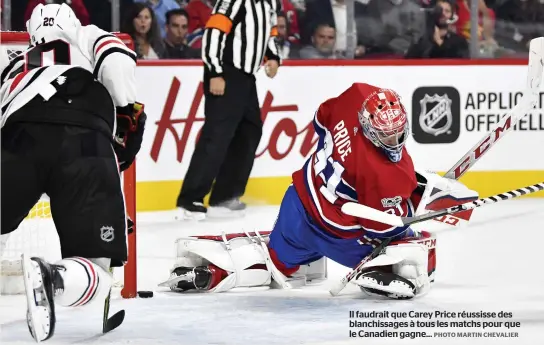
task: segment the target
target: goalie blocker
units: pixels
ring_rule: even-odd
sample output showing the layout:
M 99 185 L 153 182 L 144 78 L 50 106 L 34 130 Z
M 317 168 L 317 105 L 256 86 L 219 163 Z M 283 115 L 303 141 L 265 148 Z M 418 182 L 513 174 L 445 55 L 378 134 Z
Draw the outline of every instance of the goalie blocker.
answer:
M 291 197 L 296 203 L 296 193 L 289 189 L 283 202 L 278 219 L 272 232 L 260 233 L 242 233 L 219 236 L 198 236 L 182 238 L 176 241 L 176 261 L 170 272 L 170 278 L 159 286 L 169 287 L 172 291 L 202 290 L 212 292 L 222 292 L 237 288 L 268 286 L 278 288 L 294 288 L 321 282 L 327 278 L 326 257 L 352 268 L 358 265 L 358 261 L 336 257 L 333 251 L 320 250 L 314 247 L 314 259 L 297 265 L 287 264 L 284 257 L 301 255 L 300 249 L 289 248 L 289 254 L 282 253 L 280 258 L 277 251 L 286 251 L 278 245 L 277 238 L 299 232 L 301 227 L 292 222 L 285 222 L 286 215 L 297 208 L 284 200 Z M 434 279 L 436 264 L 436 239 L 433 234 L 425 231 L 419 232 L 409 228 L 376 257 L 365 264 L 362 271 L 353 281 L 368 295 L 379 295 L 397 299 L 406 299 L 428 292 Z M 425 213 L 439 208 L 452 206 L 478 197 L 477 193 L 470 190 L 457 181 L 446 179 L 432 173 L 420 173 L 418 177 L 419 182 L 417 198 L 414 202 L 418 207 L 416 214 Z M 370 251 L 379 243 L 379 239 L 369 240 L 365 235 L 349 244 L 349 249 L 355 256 Z M 463 220 L 469 221 L 471 213 L 463 214 Z M 337 250 L 342 248 L 336 242 Z M 361 250 L 356 251 L 356 244 Z

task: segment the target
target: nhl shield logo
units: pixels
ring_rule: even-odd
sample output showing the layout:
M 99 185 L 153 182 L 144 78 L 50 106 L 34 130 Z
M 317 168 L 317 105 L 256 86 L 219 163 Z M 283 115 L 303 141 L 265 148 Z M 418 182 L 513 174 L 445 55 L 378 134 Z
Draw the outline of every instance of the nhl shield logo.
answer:
M 102 226 L 100 229 L 100 233 L 101 239 L 105 242 L 109 242 L 113 241 L 114 237 L 114 228 L 110 226 Z
M 456 141 L 460 134 L 461 118 L 461 113 L 460 94 L 455 88 L 447 86 L 434 86 L 430 87 L 421 87 L 415 90 L 412 96 L 412 129 L 413 137 L 416 142 L 424 144 L 451 143 Z
M 452 124 L 452 117 L 451 108 L 452 102 L 447 94 L 440 96 L 436 94 L 432 96 L 425 94 L 424 98 L 420 100 L 421 110 L 419 118 L 419 124 L 422 130 L 425 132 L 435 136 L 448 132 Z

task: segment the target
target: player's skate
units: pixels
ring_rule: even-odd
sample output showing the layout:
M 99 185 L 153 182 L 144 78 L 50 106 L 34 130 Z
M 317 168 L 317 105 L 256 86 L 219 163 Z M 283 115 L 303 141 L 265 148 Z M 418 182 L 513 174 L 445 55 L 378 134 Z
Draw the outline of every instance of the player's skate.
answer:
M 221 269 L 219 271 L 215 265 L 208 265 L 210 266 L 187 267 L 178 267 L 173 270 L 168 280 L 160 284 L 161 287 L 169 287 L 172 291 L 181 292 L 194 289 L 199 290 L 208 290 L 216 286 L 226 275 L 222 275 Z
M 176 212 L 175 219 L 178 220 L 193 220 L 200 221 L 206 219 L 207 209 L 201 202 L 182 202 L 178 204 Z
M 383 296 L 394 299 L 408 299 L 413 298 L 416 294 L 416 286 L 411 282 L 409 280 L 391 272 L 385 272 L 378 270 L 372 270 L 363 273 L 357 277 L 357 283 L 360 287 L 362 291 L 372 296 Z
M 24 254 L 22 255 L 23 273 L 27 302 L 27 322 L 29 330 L 34 339 L 38 342 L 46 340 L 53 336 L 56 322 L 54 296 L 56 291 L 64 291 L 64 286 L 63 279 L 59 273 L 58 266 L 50 264 L 39 258 L 34 257 L 30 258 Z
M 247 207 L 245 203 L 240 201 L 237 197 L 217 204 L 211 205 L 208 210 L 208 216 L 215 218 L 223 218 L 240 217 L 245 215 L 245 211 Z

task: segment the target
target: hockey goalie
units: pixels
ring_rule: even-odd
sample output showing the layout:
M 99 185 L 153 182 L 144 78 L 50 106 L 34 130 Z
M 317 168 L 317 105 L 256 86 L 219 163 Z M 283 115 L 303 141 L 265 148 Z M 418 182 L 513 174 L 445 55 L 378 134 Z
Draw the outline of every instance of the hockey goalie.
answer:
M 0 49 L 1 97 L 2 116 L 1 121 L 2 144 L 1 171 L 2 211 L 1 234 L 6 235 L 15 230 L 44 192 L 50 199 L 52 216 L 60 241 L 62 260 L 52 263 L 39 258 L 23 255 L 22 264 L 28 308 L 27 314 L 28 328 L 37 342 L 53 337 L 55 327 L 55 304 L 70 308 L 97 302 L 103 304 L 110 292 L 112 283 L 110 268 L 121 266 L 126 262 L 128 253 L 126 243 L 127 223 L 120 171 L 129 168 L 140 148 L 146 119 L 142 104 L 136 103 L 136 54 L 115 36 L 92 25 L 82 26 L 70 7 L 65 4 L 40 4 L 33 11 L 27 26 L 31 47 L 10 61 L 5 50 Z M 101 234 L 105 226 L 110 230 L 106 237 Z
M 428 231 L 417 231 L 407 226 L 395 227 L 343 214 L 340 207 L 347 202 L 357 202 L 399 216 L 411 216 L 477 199 L 478 194 L 457 181 L 443 178 L 436 174 L 416 171 L 405 145 L 410 133 L 406 110 L 396 91 L 362 83 L 355 83 L 340 95 L 322 103 L 315 114 L 313 123 L 319 139 L 316 150 L 307 160 L 303 167 L 292 175 L 293 183 L 288 187 L 281 204 L 278 216 L 271 232 L 181 238 L 177 242 L 177 258 L 169 279 L 161 285 L 180 292 L 195 289 L 218 292 L 240 287 L 268 286 L 291 288 L 326 279 L 326 258 L 353 269 L 386 238 L 392 238 L 390 244 L 376 257 L 365 264 L 364 269 L 354 281 L 367 295 L 378 295 L 396 299 L 407 299 L 427 293 L 434 279 L 436 263 L 436 239 Z M 462 216 L 467 221 L 471 215 L 469 211 Z

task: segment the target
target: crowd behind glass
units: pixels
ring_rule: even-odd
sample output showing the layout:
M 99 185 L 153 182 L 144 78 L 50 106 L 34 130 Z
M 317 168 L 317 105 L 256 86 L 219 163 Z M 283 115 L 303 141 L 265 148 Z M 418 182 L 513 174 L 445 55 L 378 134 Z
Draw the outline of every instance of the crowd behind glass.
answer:
M 469 44 L 471 32 L 477 32 L 478 56 L 484 58 L 526 57 L 529 41 L 533 38 L 543 35 L 541 28 L 544 22 L 544 0 L 355 0 L 354 5 L 344 0 L 280 0 L 284 9 L 278 15 L 278 34 L 277 40 L 283 59 L 373 59 L 466 58 L 470 56 Z M 203 30 L 216 0 L 118 0 L 120 11 L 120 31 L 131 35 L 135 43 L 137 53 L 141 59 L 199 59 Z M 112 32 L 112 11 L 111 0 L 10 0 L 11 27 L 2 26 L 3 30 L 22 31 L 33 7 L 40 3 L 66 3 L 70 5 L 83 24 L 93 24 Z M 471 30 L 471 11 L 477 7 L 477 30 Z M 7 0 L 0 0 L 3 9 Z

